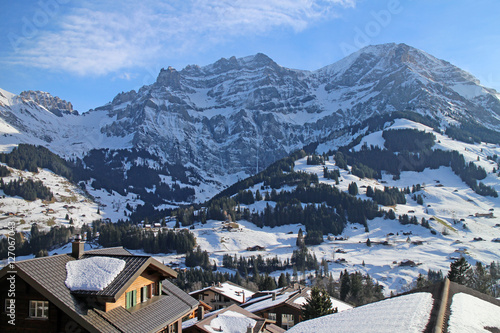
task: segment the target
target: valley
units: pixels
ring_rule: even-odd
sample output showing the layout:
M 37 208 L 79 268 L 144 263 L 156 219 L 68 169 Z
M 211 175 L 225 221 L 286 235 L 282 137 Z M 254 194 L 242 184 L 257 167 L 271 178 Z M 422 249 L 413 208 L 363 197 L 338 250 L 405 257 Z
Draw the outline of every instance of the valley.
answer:
M 108 223 L 131 221 L 126 232 L 153 238 L 165 231 L 191 233 L 218 271 L 234 274 L 234 269 L 224 268 L 224 256 L 275 258 L 286 263 L 297 249 L 299 229 L 305 234 L 307 249 L 336 280 L 343 271 L 367 273 L 384 288 L 384 295 L 402 292 L 412 287 L 418 277 L 432 271 L 448 272 L 451 262 L 463 255 L 473 266 L 477 261 L 487 265 L 500 260 L 500 192 L 499 163 L 500 148 L 499 119 L 500 102 L 497 92 L 481 85 L 473 76 L 448 63 L 404 44 L 385 44 L 365 48 L 332 65 L 311 72 L 284 68 L 263 54 L 241 58 L 222 59 L 205 67 L 188 66 L 179 72 L 171 67 L 161 70 L 155 83 L 137 90 L 118 94 L 110 103 L 80 114 L 73 110 L 70 103 L 42 92 L 27 92 L 17 96 L 0 89 L 0 150 L 10 174 L 2 178 L 5 185 L 14 181 L 38 180 L 53 195 L 51 199 L 26 199 L 0 191 L 0 234 L 7 235 L 9 222 L 22 236 L 19 242 L 28 241 L 34 224 L 43 233 L 55 228 L 90 228 L 93 221 Z M 38 173 L 15 166 L 13 150 L 40 145 L 65 159 L 59 162 L 68 175 L 38 165 Z M 139 240 L 130 251 L 149 254 L 167 264 L 186 269 L 186 252 L 146 252 Z M 276 279 L 284 272 L 311 283 L 315 270 L 292 270 L 292 263 L 284 270 L 270 273 Z M 89 245 L 99 246 L 99 231 L 93 230 Z M 47 249 L 49 254 L 66 250 L 68 245 L 60 244 Z M 41 162 L 48 153 L 37 148 L 25 148 L 40 155 Z M 119 246 L 127 237 L 119 234 L 112 243 Z

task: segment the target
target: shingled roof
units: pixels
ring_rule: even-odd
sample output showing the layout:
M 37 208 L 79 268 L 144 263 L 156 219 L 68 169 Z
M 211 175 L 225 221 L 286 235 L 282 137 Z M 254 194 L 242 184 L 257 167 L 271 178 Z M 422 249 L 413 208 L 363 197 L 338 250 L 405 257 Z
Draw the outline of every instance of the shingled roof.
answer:
M 133 255 L 122 248 L 111 248 L 85 252 L 83 258 L 98 256 L 116 257 L 125 261 L 126 265 L 122 272 L 103 290 L 95 292 L 72 291 L 65 285 L 66 275 L 66 264 L 76 259 L 69 254 L 64 254 L 26 260 L 15 263 L 15 269 L 6 267 L 0 271 L 0 278 L 12 271 L 17 271 L 17 275 L 33 287 L 48 300 L 64 312 L 77 323 L 91 332 L 143 332 L 156 331 L 171 322 L 184 316 L 196 308 L 198 302 L 166 280 L 162 283 L 163 295 L 157 296 L 149 301 L 127 310 L 121 307 L 105 312 L 100 310 L 98 304 L 92 305 L 92 300 L 107 301 L 114 301 L 119 298 L 140 274 L 149 267 L 153 268 L 165 277 L 176 277 L 177 273 L 151 257 Z

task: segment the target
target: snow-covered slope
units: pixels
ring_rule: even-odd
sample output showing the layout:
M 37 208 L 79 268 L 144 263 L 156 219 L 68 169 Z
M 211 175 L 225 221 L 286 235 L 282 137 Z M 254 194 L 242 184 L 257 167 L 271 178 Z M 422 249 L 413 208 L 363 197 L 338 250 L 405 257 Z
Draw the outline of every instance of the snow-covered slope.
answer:
M 412 224 L 402 225 L 397 219 L 392 220 L 381 217 L 368 221 L 368 233 L 361 224 L 348 224 L 341 235 L 325 235 L 322 244 L 308 247 L 319 260 L 326 259 L 329 263 L 329 269 L 336 279 L 345 268 L 350 272 L 357 271 L 368 274 L 382 285 L 386 294 L 404 291 L 415 281 L 419 274 L 426 276 L 428 270 L 448 272 L 452 261 L 463 255 L 472 265 L 477 261 L 487 265 L 500 260 L 500 218 L 498 214 L 500 207 L 500 198 L 478 195 L 453 172 L 449 166 L 436 169 L 426 169 L 422 172 L 401 172 L 399 179 L 394 180 L 392 175 L 386 174 L 379 180 L 360 178 L 345 170 L 340 169 L 339 185 L 323 176 L 323 165 L 307 165 L 307 157 L 295 162 L 294 170 L 317 174 L 319 181 L 334 186 L 347 193 L 349 183 L 356 182 L 359 189 L 358 198 L 365 200 L 372 200 L 365 195 L 367 186 L 383 190 L 385 186 L 394 186 L 401 189 L 420 184 L 422 189 L 415 194 L 423 197 L 423 205 L 412 199 L 412 194 L 406 196 L 407 203 L 388 207 L 380 207 L 386 210 L 393 209 L 397 215 L 405 214 L 429 221 L 431 229 Z M 264 259 L 278 256 L 282 261 L 291 258 L 292 252 L 297 249 L 296 242 L 299 228 L 305 229 L 304 225 L 286 225 L 274 228 L 266 227 L 260 228 L 247 221 L 238 221 L 239 228 L 228 231 L 222 222 L 210 221 L 206 224 L 196 224 L 193 231 L 199 245 L 210 253 L 211 260 L 221 267 L 223 254 L 246 256 L 262 255 Z M 481 181 L 500 192 L 500 177 L 492 171 L 499 165 L 486 157 L 495 155 L 500 156 L 500 146 L 489 144 L 472 145 L 456 141 L 435 131 L 430 127 L 404 119 L 398 119 L 391 123 L 387 123 L 385 129 L 396 129 L 411 128 L 434 133 L 436 137 L 434 149 L 455 150 L 461 153 L 467 161 L 483 167 L 489 175 Z M 366 142 L 367 146 L 384 144 L 381 130 L 365 136 L 359 145 L 352 149 L 358 149 Z M 262 212 L 267 205 L 274 207 L 276 202 L 262 200 L 250 205 L 240 205 L 253 211 Z M 158 258 L 166 262 L 183 263 L 183 255 L 168 255 Z M 330 170 L 338 168 L 331 155 L 325 166 Z M 250 251 L 246 249 L 258 245 L 264 247 L 263 251 Z M 255 193 L 264 184 L 260 183 L 248 188 Z M 287 186 L 276 191 L 291 191 L 294 187 Z M 276 278 L 282 273 L 278 271 L 272 274 Z M 367 246 L 367 239 L 371 240 L 371 247 Z M 324 147 L 326 152 L 332 148 Z
M 20 142 L 45 145 L 54 152 L 69 158 L 85 156 L 92 149 L 135 149 L 152 153 L 156 157 L 148 162 L 157 168 L 168 163 L 170 171 L 163 176 L 172 177 L 172 166 L 181 165 L 188 168 L 183 172 L 188 180 L 180 180 L 183 184 L 195 187 L 194 201 L 203 201 L 240 178 L 257 173 L 276 160 L 303 146 L 331 137 L 333 131 L 359 122 L 378 114 L 409 110 L 432 116 L 444 125 L 473 118 L 494 129 L 500 128 L 500 102 L 494 90 L 481 86 L 478 80 L 451 64 L 404 44 L 384 44 L 364 48 L 334 64 L 315 71 L 303 71 L 284 68 L 263 54 L 240 58 L 221 59 L 213 64 L 201 67 L 192 64 L 179 71 L 170 67 L 161 71 L 154 83 L 138 90 L 118 94 L 111 102 L 81 115 L 71 113 L 70 104 L 41 92 L 27 92 L 17 96 L 0 90 L 0 146 L 5 151 Z M 124 173 L 131 164 L 141 163 L 136 160 L 123 161 Z M 63 109 L 69 112 L 54 112 L 54 107 L 58 110 Z

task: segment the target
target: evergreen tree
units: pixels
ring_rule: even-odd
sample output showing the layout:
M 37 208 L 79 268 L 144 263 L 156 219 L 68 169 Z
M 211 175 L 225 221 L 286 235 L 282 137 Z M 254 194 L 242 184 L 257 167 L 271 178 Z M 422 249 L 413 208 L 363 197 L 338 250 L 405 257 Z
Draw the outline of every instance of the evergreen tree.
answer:
M 288 285 L 285 273 L 281 273 L 278 280 L 278 288 L 282 288 L 287 286 Z
M 340 298 L 343 302 L 344 301 L 346 300 L 350 292 L 351 287 L 351 283 L 349 274 L 346 269 L 340 276 Z
M 351 182 L 348 187 L 348 193 L 352 195 L 357 195 L 358 193 L 358 188 L 356 183 L 355 182 Z
M 299 248 L 301 248 L 305 247 L 305 242 L 302 229 L 300 227 L 298 233 L 296 244 Z
M 317 287 L 313 287 L 311 290 L 311 295 L 307 298 L 307 302 L 303 306 L 303 314 L 304 320 L 307 320 L 320 317 L 326 315 L 333 313 L 332 304 L 330 297 L 326 291 Z
M 448 273 L 448 277 L 450 281 L 459 283 L 460 284 L 465 285 L 467 281 L 467 276 L 469 269 L 470 271 L 470 266 L 469 264 L 464 257 L 461 257 L 450 264 L 450 270 Z

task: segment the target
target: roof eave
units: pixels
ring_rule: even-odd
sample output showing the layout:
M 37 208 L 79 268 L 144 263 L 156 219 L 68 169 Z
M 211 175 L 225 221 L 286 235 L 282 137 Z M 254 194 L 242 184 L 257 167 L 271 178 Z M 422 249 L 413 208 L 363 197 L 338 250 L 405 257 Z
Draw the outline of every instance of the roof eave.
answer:
M 176 278 L 177 274 L 175 271 L 161 263 L 157 260 L 151 257 L 137 270 L 128 280 L 122 287 L 114 296 L 110 296 L 110 301 L 115 302 L 119 299 L 132 284 L 150 265 L 158 269 L 163 277 L 167 278 L 170 277 Z
M 16 274 L 28 283 L 32 287 L 48 300 L 61 310 L 71 318 L 78 324 L 90 332 L 101 332 L 88 322 L 80 315 L 67 306 L 60 300 L 54 295 L 48 291 L 35 280 L 33 279 L 21 269 L 16 266 Z M 0 277 L 2 276 L 0 273 Z

